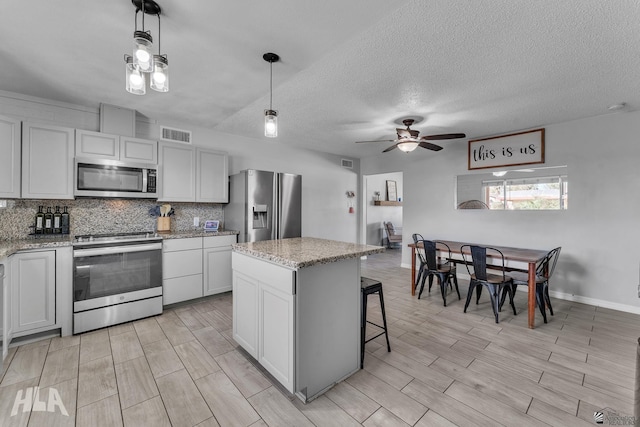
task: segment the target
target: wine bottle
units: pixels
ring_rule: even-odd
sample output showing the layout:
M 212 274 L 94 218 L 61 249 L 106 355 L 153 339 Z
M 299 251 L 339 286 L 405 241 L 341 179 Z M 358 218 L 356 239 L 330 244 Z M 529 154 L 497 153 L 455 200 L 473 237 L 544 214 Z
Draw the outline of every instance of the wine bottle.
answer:
M 38 212 L 35 217 L 35 232 L 36 234 L 40 234 L 44 233 L 44 219 L 43 206 L 39 206 L 38 211 Z
M 44 233 L 47 234 L 52 234 L 53 230 L 53 214 L 51 211 L 51 207 L 47 207 L 47 211 L 44 215 Z
M 53 215 L 53 233 L 56 234 L 61 234 L 61 218 L 60 207 L 56 205 L 55 209 L 55 213 Z
M 61 215 L 61 230 L 62 234 L 69 234 L 70 230 L 70 216 L 68 212 L 67 211 L 67 206 L 64 206 L 63 211 Z

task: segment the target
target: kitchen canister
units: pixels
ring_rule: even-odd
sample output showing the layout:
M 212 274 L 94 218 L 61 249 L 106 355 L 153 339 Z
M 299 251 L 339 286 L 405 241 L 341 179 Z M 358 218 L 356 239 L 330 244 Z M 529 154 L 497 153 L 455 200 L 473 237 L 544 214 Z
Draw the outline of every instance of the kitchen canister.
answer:
M 157 231 L 160 232 L 169 232 L 170 230 L 170 217 L 157 217 Z

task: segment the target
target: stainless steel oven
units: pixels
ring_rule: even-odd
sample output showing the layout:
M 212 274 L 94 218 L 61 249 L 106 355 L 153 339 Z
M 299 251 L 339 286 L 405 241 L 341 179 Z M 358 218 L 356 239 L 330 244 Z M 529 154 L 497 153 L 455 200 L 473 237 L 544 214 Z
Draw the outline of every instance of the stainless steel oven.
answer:
M 74 242 L 73 313 L 73 333 L 75 334 L 162 313 L 162 239 L 153 233 L 134 233 L 130 234 L 92 236 L 77 236 Z

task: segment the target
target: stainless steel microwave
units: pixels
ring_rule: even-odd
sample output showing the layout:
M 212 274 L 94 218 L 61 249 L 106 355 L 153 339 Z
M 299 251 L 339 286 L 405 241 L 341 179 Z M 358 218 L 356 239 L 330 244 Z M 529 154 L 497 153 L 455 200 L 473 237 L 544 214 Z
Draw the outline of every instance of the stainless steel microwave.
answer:
M 158 172 L 157 165 L 132 163 L 109 160 L 75 158 L 74 189 L 74 196 L 79 197 L 130 198 L 145 198 L 156 199 L 158 195 L 157 188 Z

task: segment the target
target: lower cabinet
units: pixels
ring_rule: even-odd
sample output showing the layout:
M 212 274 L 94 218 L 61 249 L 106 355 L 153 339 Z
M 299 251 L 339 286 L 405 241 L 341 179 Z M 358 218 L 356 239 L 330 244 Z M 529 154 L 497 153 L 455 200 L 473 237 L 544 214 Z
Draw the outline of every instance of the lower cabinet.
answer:
M 202 237 L 195 238 L 173 239 L 163 241 L 163 306 L 201 297 L 202 293 Z
M 231 245 L 237 241 L 236 235 L 227 235 L 163 240 L 163 304 L 168 305 L 232 290 L 231 257 Z
M 55 325 L 56 321 L 55 315 L 56 311 L 56 263 L 55 251 L 41 251 L 14 254 L 11 259 L 11 280 L 13 331 L 14 336 L 25 335 L 23 332 L 35 333 Z
M 294 327 L 296 271 L 237 253 L 233 253 L 233 337 L 246 350 L 271 374 L 292 393 L 294 392 L 294 370 L 295 362 Z

